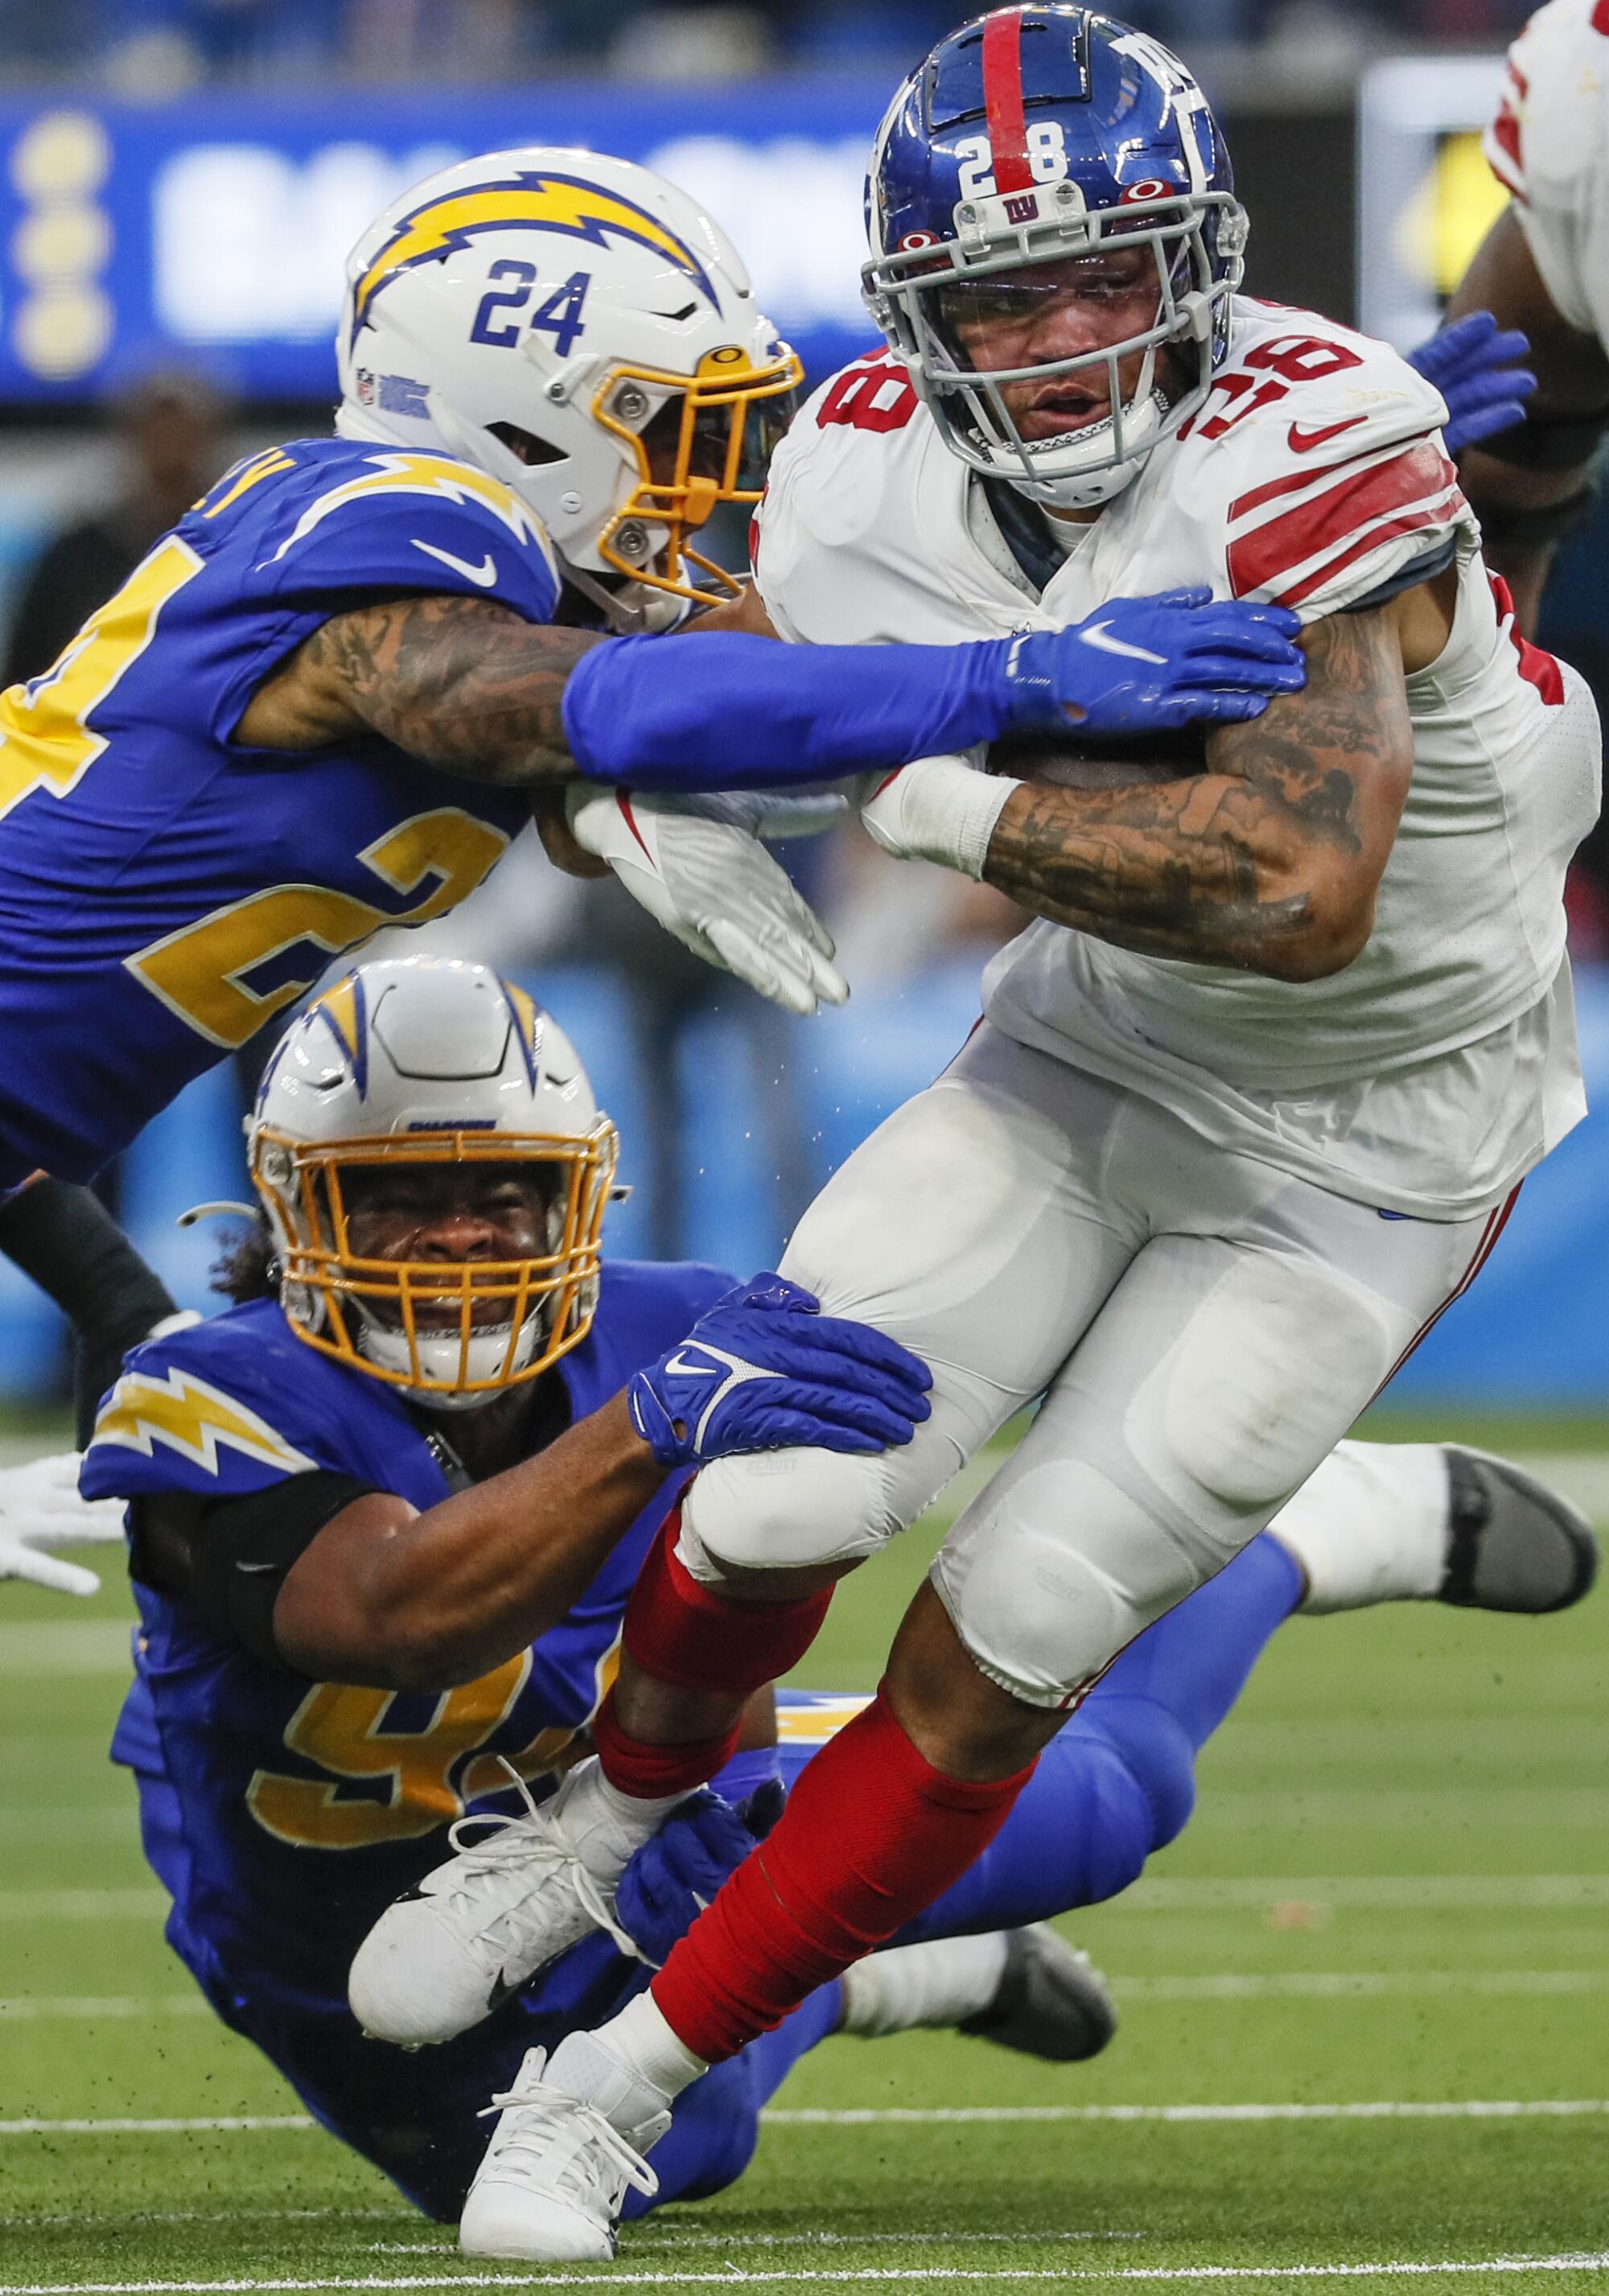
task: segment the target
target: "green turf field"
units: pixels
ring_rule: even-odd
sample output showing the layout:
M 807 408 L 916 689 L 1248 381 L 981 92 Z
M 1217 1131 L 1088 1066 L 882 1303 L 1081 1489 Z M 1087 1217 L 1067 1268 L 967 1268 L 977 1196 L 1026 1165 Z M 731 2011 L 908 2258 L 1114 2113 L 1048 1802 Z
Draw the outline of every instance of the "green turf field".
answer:
M 0 1586 L 0 2296 L 49 2290 L 425 2289 L 611 2278 L 628 2285 L 1189 2284 L 1248 2291 L 1268 2284 L 1586 2289 L 1609 2282 L 1609 1601 L 1536 1623 L 1408 1607 L 1287 1628 L 1202 1766 L 1198 1816 L 1129 1897 L 1069 1924 L 1115 1980 L 1124 2027 L 1095 2067 L 1046 2068 L 946 2036 L 828 2044 L 782 2092 L 752 2171 L 726 2199 L 629 2231 L 616 2267 L 512 2274 L 458 2264 L 449 2235 L 411 2215 L 375 2174 L 291 2117 L 296 2100 L 246 2046 L 213 2024 L 160 1940 L 160 1904 L 139 1859 L 131 1791 L 103 1755 L 123 1677 L 119 1593 L 84 1604 Z M 925 1551 L 915 1539 L 847 1588 L 806 1677 L 820 1687 L 866 1686 Z M 1609 1430 L 1561 1424 L 1540 1432 L 1547 1450 L 1609 1447 Z M 1588 1487 L 1609 1486 L 1609 1456 L 1579 1463 Z

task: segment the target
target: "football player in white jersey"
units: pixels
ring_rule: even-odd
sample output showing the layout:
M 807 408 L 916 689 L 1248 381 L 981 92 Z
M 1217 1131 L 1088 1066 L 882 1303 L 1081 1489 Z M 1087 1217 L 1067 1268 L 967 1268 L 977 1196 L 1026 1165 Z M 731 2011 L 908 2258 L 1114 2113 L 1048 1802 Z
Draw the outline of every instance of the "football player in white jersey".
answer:
M 1483 242 L 1449 306 L 1449 319 L 1486 307 L 1504 325 L 1524 330 L 1539 386 L 1526 419 L 1460 458 L 1461 482 L 1481 521 L 1487 558 L 1510 585 L 1522 629 L 1532 631 L 1554 548 L 1591 502 L 1590 467 L 1609 424 L 1609 12 L 1601 0 L 1552 0 L 1533 16 L 1510 50 L 1504 96 L 1485 139 L 1488 160 L 1512 197 Z
M 932 1413 L 907 1447 L 870 1461 L 803 1451 L 718 1464 L 697 1476 L 633 1591 L 620 1683 L 598 1716 L 596 1792 L 622 1825 L 649 1825 L 719 1762 L 747 1693 L 803 1655 L 839 1578 L 902 1529 L 1015 1410 L 1042 1405 L 1009 1462 L 958 1518 L 898 1636 L 882 1686 L 640 1997 L 597 2034 L 567 2041 L 518 2110 L 530 2256 L 569 2252 L 584 2161 L 651 2141 L 678 2090 L 907 1922 L 989 1844 L 1063 1717 L 1141 1629 L 1225 1565 L 1306 1480 L 1491 1250 L 1520 1178 L 1581 1115 L 1561 898 L 1564 865 L 1597 812 L 1599 729 L 1582 680 L 1521 642 L 1441 443 L 1442 398 L 1391 350 L 1320 317 L 1238 294 L 1246 226 L 1216 120 L 1189 73 L 1152 39 L 1077 5 L 1007 6 L 947 37 L 899 92 L 873 150 L 866 293 L 891 345 L 818 391 L 779 450 L 758 524 L 753 626 L 808 644 L 950 640 L 1080 625 L 1081 645 L 1126 654 L 1135 643 L 1102 602 L 1170 588 L 1282 604 L 1302 621 L 1308 685 L 1185 755 L 1101 750 L 981 773 L 981 756 L 919 760 L 866 792 L 862 815 L 885 848 L 986 878 L 1038 918 L 985 976 L 985 1020 L 940 1079 L 867 1140 L 805 1216 L 782 1265 L 832 1309 L 880 1325 L 931 1365 Z M 561 1841 L 535 1881 L 564 1943 L 577 1903 Z

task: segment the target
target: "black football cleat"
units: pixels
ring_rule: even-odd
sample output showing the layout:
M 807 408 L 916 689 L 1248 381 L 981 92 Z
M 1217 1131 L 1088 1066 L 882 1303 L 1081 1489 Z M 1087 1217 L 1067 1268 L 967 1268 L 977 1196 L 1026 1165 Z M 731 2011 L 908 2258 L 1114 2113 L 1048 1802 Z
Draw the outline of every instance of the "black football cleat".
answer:
M 1436 1598 L 1449 1605 L 1540 1615 L 1567 1608 L 1580 1601 L 1593 1585 L 1598 1566 L 1598 1543 L 1586 1517 L 1543 1482 L 1514 1462 L 1461 1446 L 1443 1446 L 1449 1482 L 1450 1538 L 1446 1571 Z
M 1006 1966 L 994 1997 L 985 2008 L 961 2022 L 956 2030 L 1046 2061 L 1070 2063 L 1091 2058 L 1104 2049 L 1117 2030 L 1117 2010 L 1105 1980 L 1086 1953 L 1074 1948 L 1047 1925 L 1039 1924 L 1008 1932 Z

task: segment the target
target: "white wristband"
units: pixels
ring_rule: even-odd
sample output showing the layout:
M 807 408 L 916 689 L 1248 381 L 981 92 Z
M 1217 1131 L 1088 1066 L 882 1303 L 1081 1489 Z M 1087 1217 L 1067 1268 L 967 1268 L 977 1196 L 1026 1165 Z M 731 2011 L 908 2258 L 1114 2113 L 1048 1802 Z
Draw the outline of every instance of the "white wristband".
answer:
M 896 857 L 920 857 L 981 880 L 995 824 L 1010 794 L 1022 784 L 1014 778 L 988 775 L 956 755 L 920 759 L 887 776 L 861 809 L 861 817 L 874 840 Z

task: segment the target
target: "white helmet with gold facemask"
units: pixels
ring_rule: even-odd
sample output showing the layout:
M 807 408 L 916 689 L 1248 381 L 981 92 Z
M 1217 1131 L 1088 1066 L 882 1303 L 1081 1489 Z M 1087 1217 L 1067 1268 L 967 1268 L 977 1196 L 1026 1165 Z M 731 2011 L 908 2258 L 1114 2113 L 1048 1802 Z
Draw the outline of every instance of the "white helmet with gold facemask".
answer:
M 539 1374 L 587 1336 L 596 1308 L 600 1227 L 612 1183 L 619 1143 L 567 1036 L 529 996 L 481 964 L 423 957 L 362 965 L 313 1004 L 287 1031 L 267 1068 L 248 1128 L 250 1176 L 266 1210 L 280 1267 L 280 1302 L 300 1338 L 434 1409 L 472 1408 Z M 538 1181 L 539 1248 L 516 1259 L 374 1258 L 355 1249 L 353 1211 L 377 1177 L 444 1167 L 492 1167 L 519 1184 Z
M 746 271 L 725 234 L 690 197 L 646 168 L 584 150 L 533 145 L 472 159 L 427 178 L 386 209 L 352 250 L 338 349 L 342 399 L 336 423 L 341 435 L 462 456 L 505 482 L 538 513 L 571 574 L 630 579 L 684 597 L 735 586 L 689 542 L 718 503 L 757 501 L 770 447 L 787 420 L 800 366 L 755 305 Z

